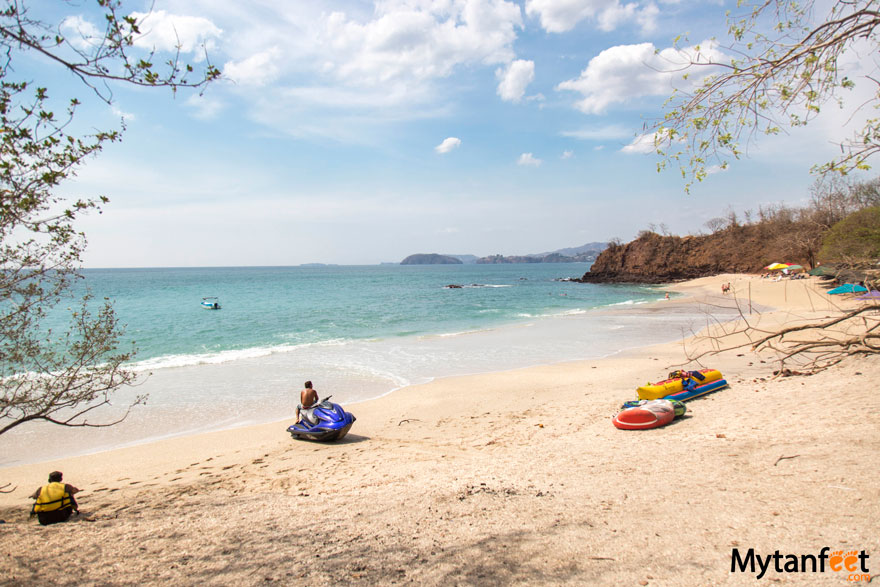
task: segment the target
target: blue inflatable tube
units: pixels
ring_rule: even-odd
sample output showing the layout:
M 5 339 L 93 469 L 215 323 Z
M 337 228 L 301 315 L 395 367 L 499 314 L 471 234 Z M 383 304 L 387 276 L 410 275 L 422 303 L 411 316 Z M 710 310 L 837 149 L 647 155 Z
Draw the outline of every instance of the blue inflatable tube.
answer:
M 712 392 L 728 386 L 728 383 L 723 378 L 700 386 L 693 386 L 689 388 L 686 387 L 682 392 L 667 396 L 663 399 L 683 401 L 689 400 Z

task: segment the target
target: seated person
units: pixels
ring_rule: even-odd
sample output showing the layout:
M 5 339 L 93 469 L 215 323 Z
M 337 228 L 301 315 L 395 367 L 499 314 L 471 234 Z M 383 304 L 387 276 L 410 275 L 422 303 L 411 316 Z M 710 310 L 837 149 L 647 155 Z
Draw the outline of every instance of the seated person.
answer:
M 79 514 L 78 505 L 73 495 L 79 492 L 79 489 L 69 484 L 62 483 L 63 474 L 57 470 L 49 474 L 48 483 L 38 489 L 29 497 L 36 500 L 30 515 L 36 514 L 41 525 L 47 525 L 67 521 L 74 511 Z
M 299 423 L 303 417 L 311 424 L 317 423 L 312 413 L 319 399 L 317 393 L 313 388 L 311 381 L 305 381 L 304 388 L 301 392 L 301 400 L 296 409 L 297 418 L 296 422 Z

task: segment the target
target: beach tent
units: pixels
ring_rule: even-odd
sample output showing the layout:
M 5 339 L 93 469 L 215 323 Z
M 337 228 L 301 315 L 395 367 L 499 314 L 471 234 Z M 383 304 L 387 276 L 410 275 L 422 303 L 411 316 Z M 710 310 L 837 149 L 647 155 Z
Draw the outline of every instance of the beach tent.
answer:
M 830 290 L 826 293 L 832 295 L 848 293 L 852 293 L 867 292 L 867 288 L 859 285 L 850 283 L 846 283 L 836 288 Z
M 773 263 L 763 268 L 769 270 L 777 270 L 784 269 L 789 267 L 789 263 Z
M 831 276 L 836 275 L 837 269 L 832 266 L 822 265 L 808 271 L 808 274 L 814 276 Z

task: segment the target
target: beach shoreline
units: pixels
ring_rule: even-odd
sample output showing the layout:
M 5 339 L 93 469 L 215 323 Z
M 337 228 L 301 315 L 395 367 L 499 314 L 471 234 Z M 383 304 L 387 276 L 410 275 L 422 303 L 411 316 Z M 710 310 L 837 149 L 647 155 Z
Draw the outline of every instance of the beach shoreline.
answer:
M 447 378 L 405 388 L 351 407 L 359 420 L 343 443 L 323 445 L 290 440 L 281 422 L 168 439 L 144 445 L 0 470 L 0 486 L 9 482 L 16 491 L 0 495 L 0 531 L 6 556 L 0 564 L 1 582 L 257 584 L 272 580 L 313 585 L 417 583 L 430 584 L 629 584 L 690 585 L 754 583 L 755 574 L 731 571 L 732 549 L 807 555 L 823 549 L 868 551 L 871 571 L 880 575 L 880 539 L 871 520 L 880 519 L 880 482 L 871 473 L 880 444 L 880 410 L 872 406 L 871 381 L 880 376 L 877 358 L 856 358 L 815 376 L 773 379 L 771 358 L 741 350 L 707 359 L 732 383 L 730 388 L 689 403 L 687 417 L 659 430 L 627 432 L 614 429 L 609 420 L 640 383 L 664 378 L 667 370 L 687 364 L 687 340 L 619 352 L 610 357 Z M 773 308 L 760 317 L 778 325 L 835 309 L 812 281 L 772 283 L 754 276 L 730 275 L 693 280 L 663 288 L 688 295 L 655 305 L 703 303 L 708 308 L 734 298 Z M 64 471 L 66 481 L 81 488 L 81 516 L 66 524 L 44 528 L 27 519 L 27 497 L 54 468 Z M 845 584 L 844 574 L 769 572 L 765 578 L 804 584 Z M 722 296 L 720 285 L 731 282 L 732 296 Z M 64 553 L 77 553 L 73 570 Z
M 138 394 L 148 396 L 148 401 L 134 409 L 123 422 L 108 428 L 72 428 L 37 422 L 9 431 L 0 447 L 0 469 L 107 451 L 172 438 L 275 422 L 282 416 L 292 417 L 303 380 L 313 379 L 321 392 L 350 407 L 386 395 L 404 387 L 449 377 L 502 371 L 611 356 L 624 350 L 677 340 L 703 317 L 675 299 L 664 303 L 659 289 L 608 293 L 604 287 L 568 284 L 552 298 L 564 299 L 566 310 L 520 314 L 513 321 L 478 325 L 466 332 L 416 333 L 409 336 L 391 336 L 313 344 L 266 354 L 263 347 L 236 359 L 177 365 L 157 369 L 131 386 L 115 391 L 112 404 L 91 415 L 95 421 L 112 421 L 122 417 L 125 408 Z M 484 302 L 467 297 L 455 301 L 456 306 Z M 516 303 L 491 300 L 492 308 Z M 626 302 L 590 305 L 620 298 Z

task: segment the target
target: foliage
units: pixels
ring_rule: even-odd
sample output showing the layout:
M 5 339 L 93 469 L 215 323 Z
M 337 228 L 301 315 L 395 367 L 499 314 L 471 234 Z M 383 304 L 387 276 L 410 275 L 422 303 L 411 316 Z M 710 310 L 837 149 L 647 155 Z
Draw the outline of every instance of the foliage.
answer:
M 880 206 L 876 206 L 853 213 L 835 224 L 825 236 L 820 256 L 824 261 L 846 261 L 850 263 L 855 263 L 880 259 Z
M 101 101 L 112 102 L 112 83 L 152 87 L 203 87 L 220 74 L 209 62 L 199 73 L 174 55 L 160 67 L 153 66 L 153 54 L 140 51 L 134 43 L 140 33 L 136 19 L 120 15 L 122 8 L 120 0 L 96 0 L 105 24 L 102 38 L 85 43 L 63 37 L 58 26 L 30 17 L 25 1 L 7 0 L 0 5 L 0 42 L 4 59 L 0 61 L 0 434 L 29 421 L 42 420 L 70 426 L 103 426 L 119 421 L 96 423 L 88 419 L 95 409 L 110 402 L 112 391 L 133 381 L 134 374 L 123 367 L 134 352 L 118 350 L 122 330 L 108 299 L 97 310 L 88 293 L 71 313 L 70 330 L 56 335 L 44 326 L 49 311 L 72 298 L 71 288 L 79 277 L 80 259 L 87 240 L 74 226 L 78 215 L 97 210 L 109 200 L 103 196 L 67 201 L 57 195 L 57 188 L 89 158 L 99 153 L 105 144 L 120 140 L 119 130 L 100 131 L 88 136 L 74 136 L 69 130 L 81 101 L 72 97 L 63 116 L 54 114 L 48 89 L 21 78 L 14 66 L 17 59 L 30 52 L 76 75 Z M 137 397 L 133 405 L 146 401 L 144 397 Z
M 676 90 L 667 104 L 668 110 L 664 120 L 655 125 L 655 147 L 664 160 L 658 165 L 661 169 L 672 163 L 678 165 L 689 189 L 693 182 L 704 180 L 713 167 L 727 168 L 730 158 L 738 159 L 758 135 L 772 135 L 810 123 L 829 101 L 843 107 L 846 94 L 855 87 L 856 81 L 839 73 L 839 64 L 845 55 L 856 53 L 861 45 L 868 45 L 870 54 L 876 54 L 880 41 L 876 33 L 880 20 L 877 0 L 834 0 L 828 14 L 816 25 L 816 1 L 760 0 L 752 3 L 739 0 L 746 13 L 741 16 L 728 15 L 728 30 L 733 44 L 719 53 L 727 57 L 718 60 L 718 47 L 697 47 L 689 65 L 709 69 L 710 73 L 694 91 Z M 870 118 L 856 136 L 842 141 L 840 157 L 813 168 L 823 174 L 834 171 L 842 176 L 855 169 L 869 169 L 867 160 L 880 150 L 880 118 Z M 871 85 L 873 96 L 867 105 L 873 108 L 880 106 L 880 84 L 870 78 L 864 78 Z
M 819 255 L 823 239 L 833 225 L 849 215 L 871 206 L 880 205 L 880 178 L 862 182 L 855 182 L 846 177 L 832 176 L 820 177 L 813 186 L 809 203 L 802 207 L 791 207 L 781 204 L 760 206 L 757 211 L 745 210 L 742 214 L 742 221 L 734 211 L 728 210 L 725 217 L 715 217 L 704 223 L 712 234 L 736 233 L 729 246 L 743 249 L 739 254 L 744 258 L 749 256 L 748 250 L 756 248 L 763 249 L 766 260 L 779 258 L 808 264 L 812 269 L 820 259 L 830 260 Z M 739 227 L 748 227 L 755 229 L 744 232 L 735 230 Z M 758 238 L 754 241 L 746 238 L 747 233 Z

